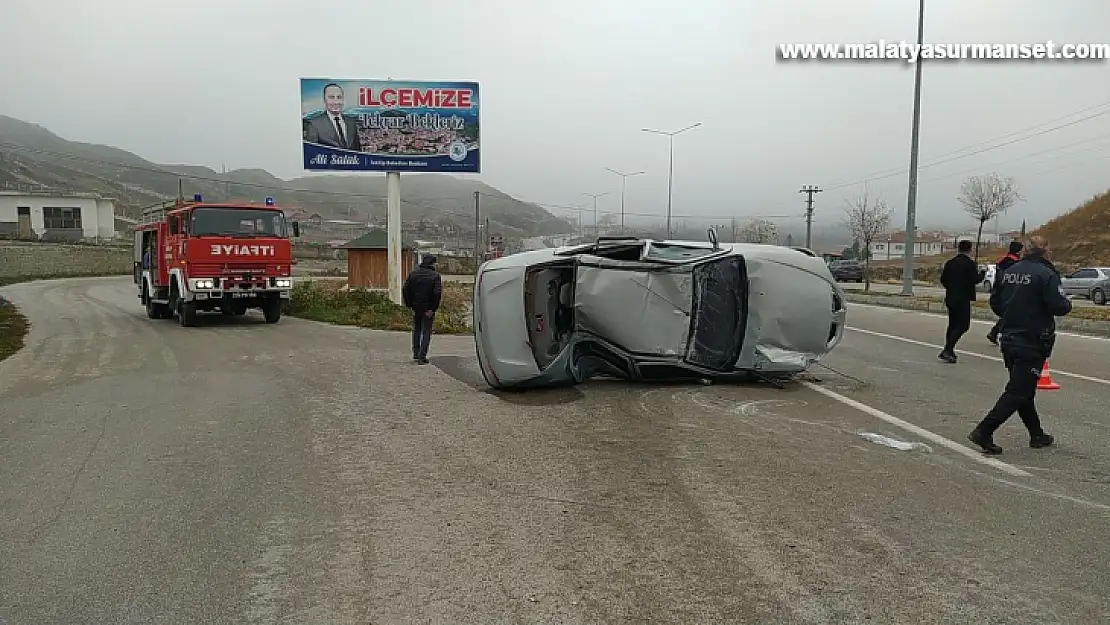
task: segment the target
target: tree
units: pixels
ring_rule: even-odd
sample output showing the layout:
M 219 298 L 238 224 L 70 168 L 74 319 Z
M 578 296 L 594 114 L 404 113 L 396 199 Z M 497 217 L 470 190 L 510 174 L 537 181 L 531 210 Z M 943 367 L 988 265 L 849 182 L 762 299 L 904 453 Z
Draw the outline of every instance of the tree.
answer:
M 1023 219 L 1021 226 L 1019 238 L 1023 241 L 1025 240 L 1026 236 L 1026 221 Z
M 984 176 L 973 176 L 967 179 L 961 186 L 961 192 L 958 199 L 968 213 L 978 221 L 978 230 L 975 245 L 975 260 L 978 261 L 978 252 L 983 228 L 985 223 L 1003 213 L 1018 201 L 1025 199 L 1018 191 L 1012 178 L 1002 178 L 995 173 Z
M 881 234 L 885 232 L 889 226 L 893 211 L 881 196 L 871 197 L 869 189 L 866 185 L 860 195 L 854 200 L 846 200 L 844 224 L 859 245 L 864 261 L 865 292 L 869 291 L 870 285 L 870 276 L 869 267 L 871 256 L 869 252 L 873 241 Z
M 750 220 L 740 231 L 743 241 L 750 243 L 777 243 L 778 239 L 777 226 L 769 220 L 756 218 Z

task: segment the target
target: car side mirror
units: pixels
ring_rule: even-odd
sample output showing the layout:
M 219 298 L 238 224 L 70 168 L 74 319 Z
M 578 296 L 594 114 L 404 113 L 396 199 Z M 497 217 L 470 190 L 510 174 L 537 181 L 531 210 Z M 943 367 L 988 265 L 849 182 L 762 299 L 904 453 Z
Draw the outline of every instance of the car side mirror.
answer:
M 298 221 L 292 221 L 293 236 L 296 238 L 300 238 L 300 227 Z

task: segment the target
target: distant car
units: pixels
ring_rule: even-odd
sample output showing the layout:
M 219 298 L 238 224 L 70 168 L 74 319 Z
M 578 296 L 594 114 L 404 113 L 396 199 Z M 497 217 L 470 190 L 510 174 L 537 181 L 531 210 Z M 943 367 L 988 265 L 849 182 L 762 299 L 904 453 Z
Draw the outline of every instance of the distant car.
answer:
M 1108 292 L 1110 294 L 1110 268 L 1104 267 L 1084 267 L 1061 278 L 1061 286 L 1064 291 L 1065 295 L 1090 299 L 1096 305 L 1106 305 Z
M 497 389 L 524 388 L 575 384 L 599 375 L 634 381 L 709 379 L 778 379 L 801 373 L 827 355 L 842 339 L 846 317 L 845 297 L 822 259 L 782 246 L 754 244 L 719 244 L 711 233 L 711 243 L 603 237 L 592 243 L 574 247 L 530 251 L 482 263 L 476 276 L 473 309 L 475 339 L 480 368 L 488 384 Z
M 830 271 L 835 280 L 839 282 L 851 282 L 862 283 L 864 280 L 864 264 L 855 260 L 837 260 L 831 262 L 829 266 Z
M 997 270 L 997 265 L 993 263 L 989 263 L 984 265 L 980 265 L 979 269 L 985 273 L 984 278 L 980 284 L 983 289 L 988 292 L 991 290 L 994 283 Z

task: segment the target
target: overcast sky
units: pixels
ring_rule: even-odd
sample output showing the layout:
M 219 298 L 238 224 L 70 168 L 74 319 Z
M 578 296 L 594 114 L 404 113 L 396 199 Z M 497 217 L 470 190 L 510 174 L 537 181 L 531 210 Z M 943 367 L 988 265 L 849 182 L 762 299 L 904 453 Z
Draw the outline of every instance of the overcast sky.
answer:
M 640 132 L 644 126 L 673 131 L 698 121 L 704 125 L 675 139 L 674 210 L 675 215 L 800 215 L 804 209 L 803 184 L 831 187 L 908 169 L 914 66 L 898 61 L 780 62 L 774 57 L 778 43 L 916 40 L 917 2 L 913 0 L 603 0 L 440 0 L 295 2 L 283 0 L 3 0 L 0 4 L 0 39 L 4 44 L 0 113 L 44 125 L 65 138 L 115 145 L 157 162 L 264 168 L 285 179 L 301 175 L 299 77 L 476 80 L 481 86 L 482 180 L 529 201 L 557 204 L 589 202 L 581 193 L 614 192 L 599 201 L 603 210 L 618 207 L 620 179 L 603 168 L 648 172 L 629 181 L 628 211 L 665 214 L 667 191 L 667 138 Z M 949 152 L 1030 128 L 1099 104 L 1108 104 L 1059 123 L 1110 110 L 1110 63 L 1043 61 L 939 61 L 924 67 L 921 133 L 922 166 Z M 965 175 L 995 171 L 1015 178 L 1028 200 L 1012 209 L 1003 226 L 1042 221 L 1110 188 L 1110 113 L 1058 131 L 920 171 L 919 224 L 967 223 L 955 198 Z M 927 0 L 926 42 L 1110 43 L 1110 3 L 1105 0 Z M 861 185 L 847 185 L 817 195 L 816 224 L 839 222 L 844 199 L 859 192 Z M 871 183 L 896 209 L 896 224 L 904 223 L 907 175 L 900 174 Z

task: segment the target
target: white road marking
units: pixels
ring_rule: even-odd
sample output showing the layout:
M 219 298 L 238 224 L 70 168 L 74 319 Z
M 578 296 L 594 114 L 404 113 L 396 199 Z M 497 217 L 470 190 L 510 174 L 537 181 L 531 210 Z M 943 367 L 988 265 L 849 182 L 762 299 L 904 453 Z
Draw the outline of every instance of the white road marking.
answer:
M 808 388 L 875 418 L 879 419 L 969 458 L 984 465 L 990 466 L 1010 475 L 1021 477 L 1032 477 L 1031 473 L 993 458 L 985 456 L 982 453 L 877 409 L 808 381 L 803 381 L 802 384 Z
M 912 314 L 946 320 L 946 316 L 942 314 L 909 309 L 902 309 L 893 307 L 856 303 L 848 301 L 850 307 L 856 307 Z M 1110 338 L 1069 332 L 1059 332 L 1058 330 L 1057 335 L 1080 339 L 1103 342 L 1110 342 Z M 977 319 L 971 319 L 972 323 L 983 325 L 993 326 L 994 322 Z
M 913 339 L 850 326 L 846 326 L 846 329 L 866 334 L 916 345 L 941 350 L 943 346 Z M 1053 375 L 1058 375 L 1106 385 L 1110 385 L 1110 380 L 1064 371 L 1050 366 L 1050 373 Z M 997 362 L 1004 362 L 1001 357 L 994 356 L 959 349 L 955 350 L 957 354 L 979 357 L 980 358 Z

